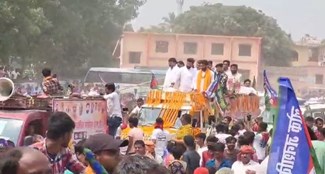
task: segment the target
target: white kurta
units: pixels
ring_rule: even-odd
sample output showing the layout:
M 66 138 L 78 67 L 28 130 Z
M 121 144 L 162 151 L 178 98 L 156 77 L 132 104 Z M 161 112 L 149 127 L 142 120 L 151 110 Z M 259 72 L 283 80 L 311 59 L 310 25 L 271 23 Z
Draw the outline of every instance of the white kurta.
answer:
M 180 68 L 177 66 L 175 66 L 172 68 L 169 67 L 166 73 L 165 79 L 164 82 L 163 88 L 166 89 L 170 88 L 172 83 L 174 83 L 173 89 L 174 88 L 178 89 L 179 85 L 179 74 Z
M 240 73 L 236 73 L 234 76 L 231 72 L 229 75 L 229 73 L 227 74 L 228 76 L 227 86 L 228 90 L 234 90 L 235 87 L 235 91 L 239 92 L 241 83 L 242 81 L 242 75 Z
M 260 168 L 260 164 L 252 160 L 249 160 L 251 161 L 248 164 L 244 164 L 240 161 L 238 161 L 234 162 L 232 166 L 232 170 L 234 174 L 246 174 L 246 171 L 249 170 L 257 172 L 255 173 L 258 174 L 262 174 L 260 173 L 259 172 Z
M 240 89 L 239 94 L 250 95 L 248 94 L 253 94 L 257 95 L 257 91 L 252 87 L 241 86 Z
M 179 72 L 180 78 L 179 76 L 180 82 L 179 90 L 182 92 L 188 92 L 192 91 L 192 86 L 193 80 L 196 74 L 196 69 L 192 68 L 188 69 L 187 67 L 184 67 L 180 68 L 180 74 Z
M 231 70 L 229 69 L 226 71 L 223 72 L 226 73 L 227 76 L 230 76 L 231 74 Z
M 197 81 L 199 74 L 200 71 L 197 71 L 195 76 L 193 80 L 192 86 L 194 90 L 195 90 L 199 89 L 199 87 L 197 85 Z M 202 77 L 201 84 L 199 84 L 200 86 L 200 89 L 202 89 L 204 88 L 204 81 L 205 81 L 203 77 L 205 76 L 205 72 L 202 72 Z M 214 82 L 214 78 L 215 74 L 213 71 L 209 71 L 211 74 L 211 78 L 210 80 L 212 84 Z M 197 92 L 203 92 L 202 90 L 200 91 Z M 210 84 L 206 85 L 209 86 L 210 86 Z

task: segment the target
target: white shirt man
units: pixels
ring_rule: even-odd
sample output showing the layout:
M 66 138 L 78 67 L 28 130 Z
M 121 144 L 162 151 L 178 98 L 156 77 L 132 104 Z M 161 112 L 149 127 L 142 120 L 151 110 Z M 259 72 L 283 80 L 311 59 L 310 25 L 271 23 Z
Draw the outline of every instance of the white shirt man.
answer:
M 253 144 L 254 149 L 256 150 L 256 154 L 259 161 L 261 161 L 265 159 L 267 147 L 266 145 L 261 145 L 261 144 L 263 137 L 261 133 L 256 133 Z
M 216 132 L 215 137 L 217 137 L 219 141 L 220 142 L 224 144 L 226 144 L 226 138 L 230 137 L 232 135 L 224 133 L 220 132 L 222 133 L 217 133 Z
M 144 104 L 144 100 L 142 98 L 138 98 L 140 99 L 137 99 L 137 104 L 135 108 L 131 111 L 130 116 L 137 116 L 135 117 L 139 116 L 139 114 L 141 110 L 142 105 Z
M 242 163 L 244 162 L 238 161 L 234 162 L 232 166 L 232 170 L 234 174 L 246 174 L 247 171 L 254 171 L 257 173 L 255 174 L 262 174 L 260 173 L 259 173 L 260 165 L 260 164 L 252 160 L 251 160 L 246 164 Z
M 231 74 L 233 73 L 228 74 L 228 78 L 227 85 L 228 90 L 236 90 L 234 91 L 239 92 L 242 80 L 242 76 L 241 74 L 237 72 L 236 74 Z
M 104 97 L 107 101 L 107 113 L 109 117 L 113 116 L 122 118 L 122 114 L 120 102 L 120 98 L 117 92 L 113 91 L 115 92 L 109 93 L 111 94 L 104 95 Z
M 257 95 L 258 94 L 256 90 L 252 87 L 251 86 L 251 81 L 248 79 L 247 78 L 244 82 L 243 86 L 240 87 L 239 94 L 250 95 L 248 94 L 253 94 Z
M 231 75 L 231 70 L 228 68 L 228 70 L 224 71 L 224 74 L 225 72 L 228 77 Z
M 158 156 L 162 157 L 164 155 L 164 151 L 167 147 L 167 143 L 171 138 L 171 137 L 168 131 L 160 129 L 161 128 L 155 128 L 153 132 L 151 138 L 151 140 L 155 142 L 155 154 Z
M 248 94 L 253 94 L 257 95 L 257 91 L 252 87 L 241 86 L 239 92 L 239 94 L 250 95 Z
M 136 106 L 131 112 L 130 114 L 133 115 L 137 116 L 140 112 L 141 108 L 138 106 Z
M 164 89 L 164 90 L 169 88 L 173 88 L 177 89 L 179 86 L 179 74 L 180 68 L 177 66 L 172 66 L 174 67 L 169 67 L 166 73 L 166 74 L 163 87 Z
M 191 92 L 192 90 L 192 86 L 194 78 L 196 74 L 196 69 L 194 68 L 188 68 L 185 66 L 180 69 L 179 74 L 180 78 L 179 76 L 180 81 L 179 90 L 182 92 Z
M 242 78 L 242 74 L 241 74 L 237 72 L 236 74 L 229 73 L 227 74 L 228 76 L 228 82 L 230 79 L 233 83 L 236 82 L 241 82 Z
M 197 151 L 200 156 L 200 166 L 202 164 L 202 160 L 203 160 L 202 156 L 203 152 L 207 151 L 208 149 L 208 147 L 206 146 L 202 146 L 204 147 L 199 147 L 198 146 Z

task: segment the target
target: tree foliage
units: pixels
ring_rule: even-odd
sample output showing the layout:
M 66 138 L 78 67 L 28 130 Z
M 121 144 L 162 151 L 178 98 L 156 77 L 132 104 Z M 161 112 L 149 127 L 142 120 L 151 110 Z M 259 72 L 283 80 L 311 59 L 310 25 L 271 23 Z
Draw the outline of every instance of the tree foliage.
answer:
M 150 28 L 149 30 L 169 32 L 197 34 L 219 35 L 236 36 L 254 36 L 263 38 L 262 49 L 262 57 L 266 65 L 286 66 L 290 64 L 291 60 L 290 57 L 292 42 L 289 36 L 280 28 L 275 19 L 266 15 L 261 11 L 257 11 L 253 8 L 242 6 L 224 6 L 221 4 L 206 4 L 202 6 L 192 6 L 189 11 L 185 12 L 174 19 L 171 23 L 167 20 L 159 26 L 165 26 L 163 27 Z M 170 29 L 166 29 L 166 26 L 170 26 Z
M 117 40 L 123 30 L 124 24 L 137 16 L 138 8 L 145 3 L 145 0 L 46 0 L 2 0 L 0 3 L 0 58 L 3 64 L 7 64 L 10 56 L 21 57 L 25 64 L 41 62 L 46 62 L 46 65 L 58 71 L 65 72 L 70 75 L 79 74 L 82 69 L 83 65 L 94 66 L 100 66 L 112 64 L 111 54 Z

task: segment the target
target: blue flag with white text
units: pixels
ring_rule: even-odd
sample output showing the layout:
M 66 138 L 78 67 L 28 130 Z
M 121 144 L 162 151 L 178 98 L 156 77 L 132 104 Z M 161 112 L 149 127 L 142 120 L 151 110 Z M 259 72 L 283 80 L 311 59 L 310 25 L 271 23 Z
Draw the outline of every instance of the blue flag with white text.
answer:
M 273 136 L 271 148 L 268 165 L 267 174 L 321 174 L 318 166 L 317 158 L 313 158 L 314 153 L 308 131 L 299 107 L 298 101 L 290 81 L 288 78 L 279 78 L 279 106 L 278 115 L 275 121 L 275 129 L 273 132 Z

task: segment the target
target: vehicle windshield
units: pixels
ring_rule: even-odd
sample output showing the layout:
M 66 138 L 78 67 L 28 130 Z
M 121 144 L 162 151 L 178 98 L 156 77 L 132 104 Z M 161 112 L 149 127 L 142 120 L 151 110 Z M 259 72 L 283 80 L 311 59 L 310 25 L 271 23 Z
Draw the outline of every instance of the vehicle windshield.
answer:
M 119 72 L 109 71 L 105 72 L 97 71 L 89 71 L 86 77 L 85 78 L 85 83 L 104 83 L 102 82 L 109 83 L 128 84 L 135 84 L 150 83 L 152 78 L 152 73 L 148 72 L 148 73 L 128 72 Z M 159 83 L 157 84 L 162 84 L 163 81 L 165 76 L 164 74 L 160 75 L 161 74 L 156 74 L 155 76 Z
M 154 125 L 155 121 L 159 115 L 162 109 L 160 108 L 149 108 L 143 107 L 140 112 L 140 116 L 139 125 L 142 126 L 150 126 Z M 177 119 L 174 126 L 172 127 L 177 129 L 182 125 L 179 118 L 177 118 Z M 183 110 L 178 114 L 182 115 L 189 112 L 190 111 Z
M 139 125 L 144 126 L 149 126 L 154 124 L 162 109 L 160 108 L 142 108 L 140 112 L 140 116 Z
M 14 119 L 0 118 L 0 136 L 6 138 L 7 138 L 13 142 L 14 142 L 16 146 L 18 142 L 19 134 L 20 134 L 23 123 L 23 121 L 21 120 Z
M 313 117 L 316 118 L 320 118 L 324 119 L 325 118 L 324 111 L 317 111 L 313 112 Z

